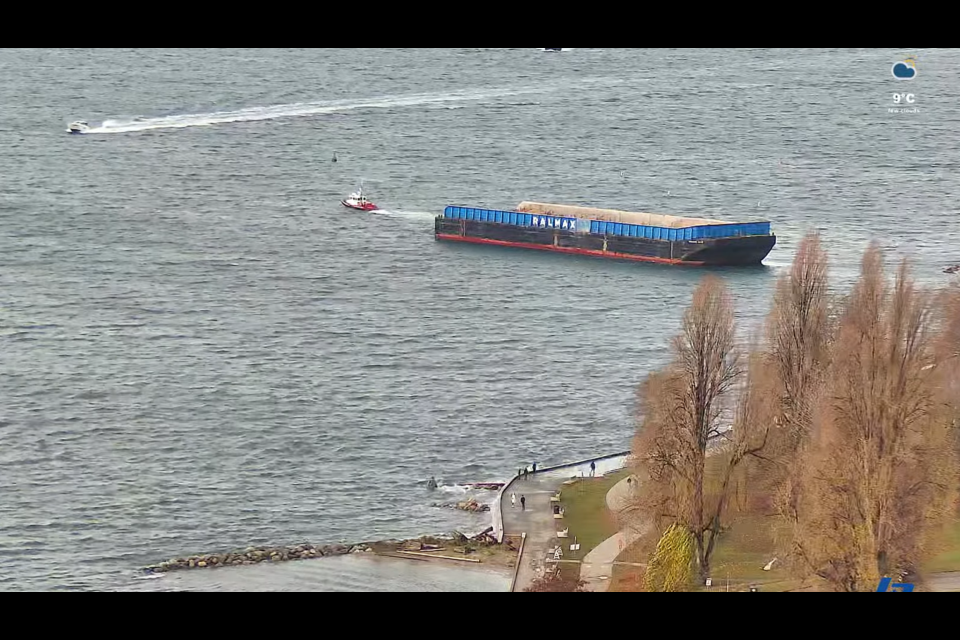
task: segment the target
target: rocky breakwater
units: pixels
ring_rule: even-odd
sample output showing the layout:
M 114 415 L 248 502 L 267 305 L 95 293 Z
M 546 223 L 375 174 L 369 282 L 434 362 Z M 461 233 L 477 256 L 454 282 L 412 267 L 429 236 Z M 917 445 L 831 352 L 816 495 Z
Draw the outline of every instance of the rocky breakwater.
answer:
M 490 505 L 480 503 L 476 500 L 470 499 L 470 500 L 454 503 L 436 503 L 432 506 L 442 508 L 449 508 L 472 512 L 487 512 L 491 510 Z
M 475 500 L 468 500 L 463 502 L 457 503 L 456 508 L 461 510 L 473 512 L 487 512 L 491 509 L 490 505 L 480 503 Z
M 258 564 L 264 562 L 281 562 L 344 555 L 352 553 L 370 552 L 374 549 L 368 544 L 353 545 L 349 546 L 337 544 L 319 546 L 307 544 L 282 547 L 251 547 L 244 550 L 218 554 L 198 555 L 176 558 L 145 568 L 147 573 L 160 573 L 186 569 L 209 568 Z
M 475 489 L 479 489 L 493 491 L 499 491 L 506 484 L 499 482 L 489 482 L 483 483 L 469 483 L 464 486 Z
M 459 555 L 475 554 L 483 548 L 485 561 L 497 564 L 503 564 L 511 561 L 512 545 L 508 545 L 500 553 L 500 546 L 493 536 L 491 527 L 473 537 L 468 537 L 457 531 L 449 537 L 424 536 L 420 538 L 408 540 L 391 540 L 350 545 L 335 544 L 331 545 L 318 545 L 304 544 L 280 547 L 250 547 L 241 551 L 180 557 L 144 568 L 144 572 L 155 574 L 187 569 L 207 569 L 312 559 L 361 553 L 394 556 L 415 551 L 426 555 L 430 552 L 441 552 L 447 550 Z

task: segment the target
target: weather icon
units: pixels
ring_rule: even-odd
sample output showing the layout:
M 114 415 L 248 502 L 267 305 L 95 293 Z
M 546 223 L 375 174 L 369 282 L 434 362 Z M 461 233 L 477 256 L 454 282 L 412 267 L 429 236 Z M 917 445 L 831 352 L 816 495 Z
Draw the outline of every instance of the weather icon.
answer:
M 911 57 L 899 62 L 895 63 L 892 68 L 892 73 L 895 78 L 900 79 L 912 79 L 917 76 L 916 62 L 915 58 Z

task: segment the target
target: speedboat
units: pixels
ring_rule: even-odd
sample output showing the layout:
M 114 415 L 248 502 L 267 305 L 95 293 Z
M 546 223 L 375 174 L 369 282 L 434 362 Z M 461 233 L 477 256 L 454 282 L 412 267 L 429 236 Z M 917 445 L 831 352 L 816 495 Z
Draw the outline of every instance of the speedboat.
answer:
M 560 48 L 545 48 L 542 50 L 547 51 L 552 51 L 559 52 L 563 50 Z
M 68 132 L 72 134 L 80 134 L 87 133 L 90 128 L 88 123 L 84 121 L 76 121 L 68 125 Z
M 342 205 L 349 208 L 365 211 L 370 211 L 380 209 L 377 205 L 369 201 L 363 194 L 361 186 L 357 191 L 341 201 Z

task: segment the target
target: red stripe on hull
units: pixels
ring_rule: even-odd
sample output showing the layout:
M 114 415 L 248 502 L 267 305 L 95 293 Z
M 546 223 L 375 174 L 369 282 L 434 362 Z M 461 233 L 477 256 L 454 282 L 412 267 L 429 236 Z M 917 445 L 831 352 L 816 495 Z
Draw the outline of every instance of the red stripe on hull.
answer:
M 675 259 L 670 259 L 600 251 L 595 250 L 517 242 L 495 240 L 491 239 L 445 234 L 436 234 L 436 239 L 462 242 L 539 250 L 604 258 L 656 263 L 695 266 L 704 266 L 704 262 L 686 261 Z

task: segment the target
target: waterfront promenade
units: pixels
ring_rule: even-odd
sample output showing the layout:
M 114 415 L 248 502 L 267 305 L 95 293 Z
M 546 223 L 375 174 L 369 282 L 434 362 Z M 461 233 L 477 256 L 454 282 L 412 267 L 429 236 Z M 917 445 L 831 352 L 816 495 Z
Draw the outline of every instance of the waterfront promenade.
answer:
M 548 562 L 548 551 L 562 541 L 565 551 L 572 539 L 557 539 L 557 530 L 565 528 L 564 521 L 554 519 L 551 498 L 570 479 L 590 476 L 590 459 L 582 462 L 540 470 L 526 479 L 514 478 L 501 491 L 494 515 L 494 528 L 500 530 L 504 539 L 512 539 L 516 547 L 520 547 L 522 534 L 526 534 L 522 555 L 519 559 L 512 591 L 521 592 L 533 584 L 553 562 Z M 580 577 L 588 591 L 608 591 L 613 568 L 620 553 L 645 532 L 629 514 L 630 493 L 638 489 L 636 483 L 625 478 L 616 484 L 606 495 L 607 508 L 616 515 L 620 530 L 588 553 L 581 562 L 568 561 L 579 565 Z M 926 589 L 933 592 L 960 592 L 960 572 L 933 574 Z M 624 468 L 629 454 L 623 453 L 596 459 L 596 475 L 601 476 Z M 526 499 L 526 509 L 522 511 L 519 500 L 522 494 Z M 511 507 L 510 494 L 515 494 L 517 499 L 516 507 Z
M 503 539 L 513 539 L 518 547 L 522 534 L 527 533 L 522 555 L 519 560 L 517 575 L 513 591 L 520 592 L 533 584 L 534 580 L 543 574 L 547 564 L 547 552 L 559 543 L 569 544 L 570 539 L 557 539 L 558 524 L 564 521 L 554 519 L 550 498 L 570 479 L 590 476 L 590 461 L 595 462 L 597 477 L 625 467 L 628 453 L 620 453 L 612 456 L 544 469 L 528 475 L 527 479 L 513 478 L 500 493 Z M 521 509 L 520 500 L 522 494 L 526 499 L 526 510 Z M 510 494 L 515 494 L 517 498 L 516 506 L 511 506 Z

